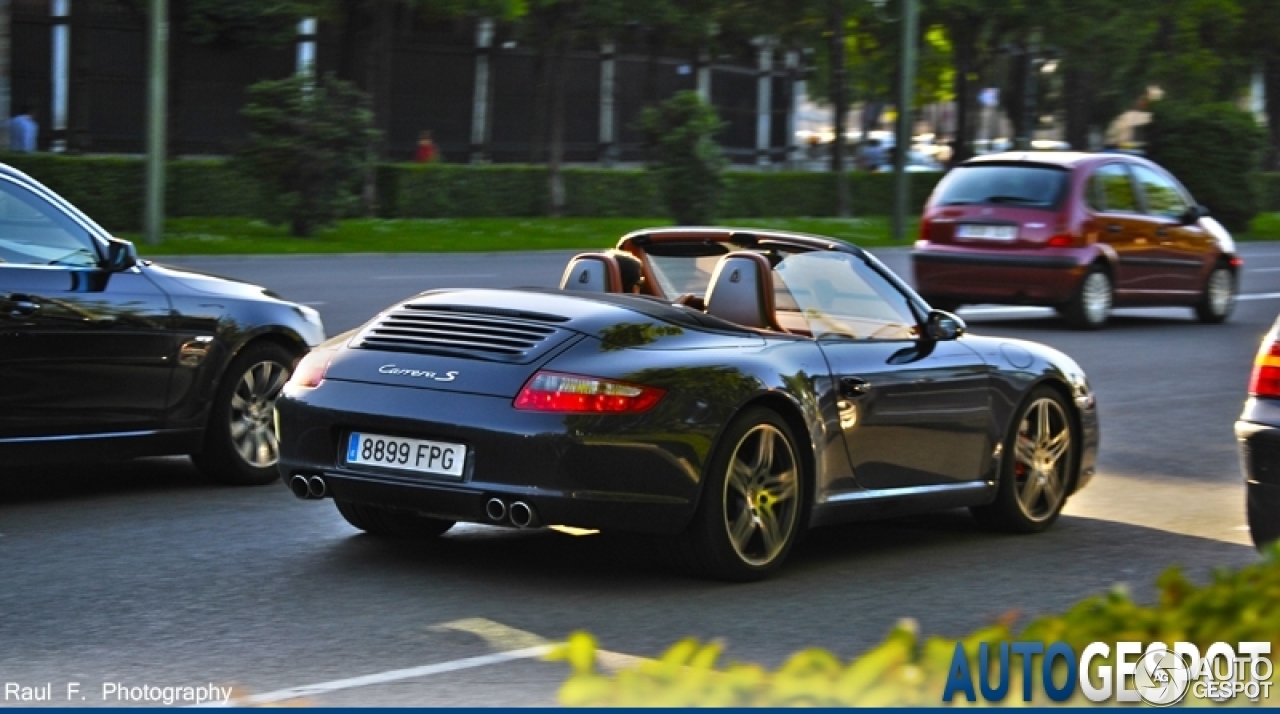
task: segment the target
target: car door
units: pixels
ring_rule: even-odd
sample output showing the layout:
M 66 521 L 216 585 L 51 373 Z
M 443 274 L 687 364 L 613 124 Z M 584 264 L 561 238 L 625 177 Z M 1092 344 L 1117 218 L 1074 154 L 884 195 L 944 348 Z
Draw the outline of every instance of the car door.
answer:
M 858 254 L 815 252 L 789 256 L 775 267 L 775 275 L 790 293 L 827 360 L 836 386 L 840 424 L 857 485 L 871 490 L 948 484 L 977 480 L 984 476 L 993 446 L 990 435 L 989 367 L 961 341 L 937 341 L 922 339 L 918 318 L 905 293 Z
M 1160 258 L 1158 245 L 1153 242 L 1154 234 L 1149 218 L 1144 212 L 1139 193 L 1127 163 L 1114 160 L 1095 169 L 1089 180 L 1087 201 L 1097 226 L 1099 242 L 1108 246 L 1113 250 L 1117 260 L 1115 267 L 1115 289 L 1119 297 L 1141 295 L 1145 292 L 1167 289 L 1165 270 Z
M 1135 165 L 1133 170 L 1142 194 L 1145 210 L 1149 217 L 1154 238 L 1159 247 L 1159 258 L 1162 262 L 1167 290 L 1192 294 L 1199 293 L 1204 267 L 1217 256 L 1215 244 L 1208 232 L 1196 222 L 1187 223 L 1184 219 L 1193 204 L 1186 192 L 1173 178 L 1147 166 Z
M 103 245 L 83 224 L 36 191 L 7 176 L 0 176 L 0 386 L 0 438 L 131 432 L 159 428 L 172 369 L 173 339 L 168 330 L 169 315 L 168 298 L 136 267 L 116 273 L 101 267 Z

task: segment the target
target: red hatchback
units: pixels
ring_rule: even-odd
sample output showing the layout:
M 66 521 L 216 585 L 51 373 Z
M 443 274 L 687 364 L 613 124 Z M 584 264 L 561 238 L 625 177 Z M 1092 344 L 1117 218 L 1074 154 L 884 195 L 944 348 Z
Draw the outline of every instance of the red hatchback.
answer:
M 1202 322 L 1224 322 L 1234 306 L 1239 265 L 1231 235 L 1201 207 L 1175 178 L 1150 160 L 1128 154 L 1060 152 L 1012 152 L 980 156 L 956 167 L 941 180 L 927 202 L 912 260 L 917 291 L 935 307 L 953 310 L 963 304 L 984 303 L 1050 306 L 1079 328 L 1096 329 L 1105 323 L 1112 307 L 1191 306 Z

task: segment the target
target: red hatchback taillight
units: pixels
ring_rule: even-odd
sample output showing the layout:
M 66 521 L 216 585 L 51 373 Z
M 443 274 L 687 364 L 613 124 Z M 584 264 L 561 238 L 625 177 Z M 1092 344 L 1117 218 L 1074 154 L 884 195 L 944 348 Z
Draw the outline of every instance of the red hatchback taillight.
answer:
M 1272 332 L 1268 334 L 1257 354 L 1249 385 L 1249 392 L 1250 396 L 1271 397 L 1280 397 L 1280 343 L 1277 339 L 1276 333 Z
M 665 393 L 662 389 L 590 377 L 549 372 L 539 372 L 526 383 L 514 401 L 514 408 L 522 410 L 573 413 L 604 414 L 623 414 L 644 412 L 657 404 Z

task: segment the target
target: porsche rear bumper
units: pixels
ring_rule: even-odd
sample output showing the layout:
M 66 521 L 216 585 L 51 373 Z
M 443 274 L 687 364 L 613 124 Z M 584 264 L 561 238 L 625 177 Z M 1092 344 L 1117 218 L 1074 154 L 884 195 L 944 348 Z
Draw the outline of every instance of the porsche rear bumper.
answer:
M 514 410 L 508 398 L 329 380 L 316 390 L 290 390 L 277 401 L 281 445 L 280 472 L 287 485 L 294 475 L 321 476 L 327 484 L 327 497 L 420 513 L 462 522 L 493 523 L 484 506 L 491 498 L 529 503 L 542 524 L 656 533 L 677 533 L 685 527 L 695 509 L 703 467 L 714 433 L 680 426 L 680 420 L 661 405 L 642 415 L 606 416 L 550 414 Z M 467 463 L 461 479 L 347 464 L 344 447 L 351 431 L 442 441 L 467 446 Z

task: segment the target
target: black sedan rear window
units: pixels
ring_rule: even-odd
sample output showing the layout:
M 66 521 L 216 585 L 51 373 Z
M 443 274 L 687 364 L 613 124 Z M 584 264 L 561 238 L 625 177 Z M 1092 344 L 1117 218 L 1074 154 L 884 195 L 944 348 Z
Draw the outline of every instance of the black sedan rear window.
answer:
M 1001 164 L 975 164 L 955 168 L 944 177 L 935 190 L 933 205 L 1003 205 L 1051 209 L 1056 208 L 1064 193 L 1067 183 L 1068 171 L 1057 167 Z

